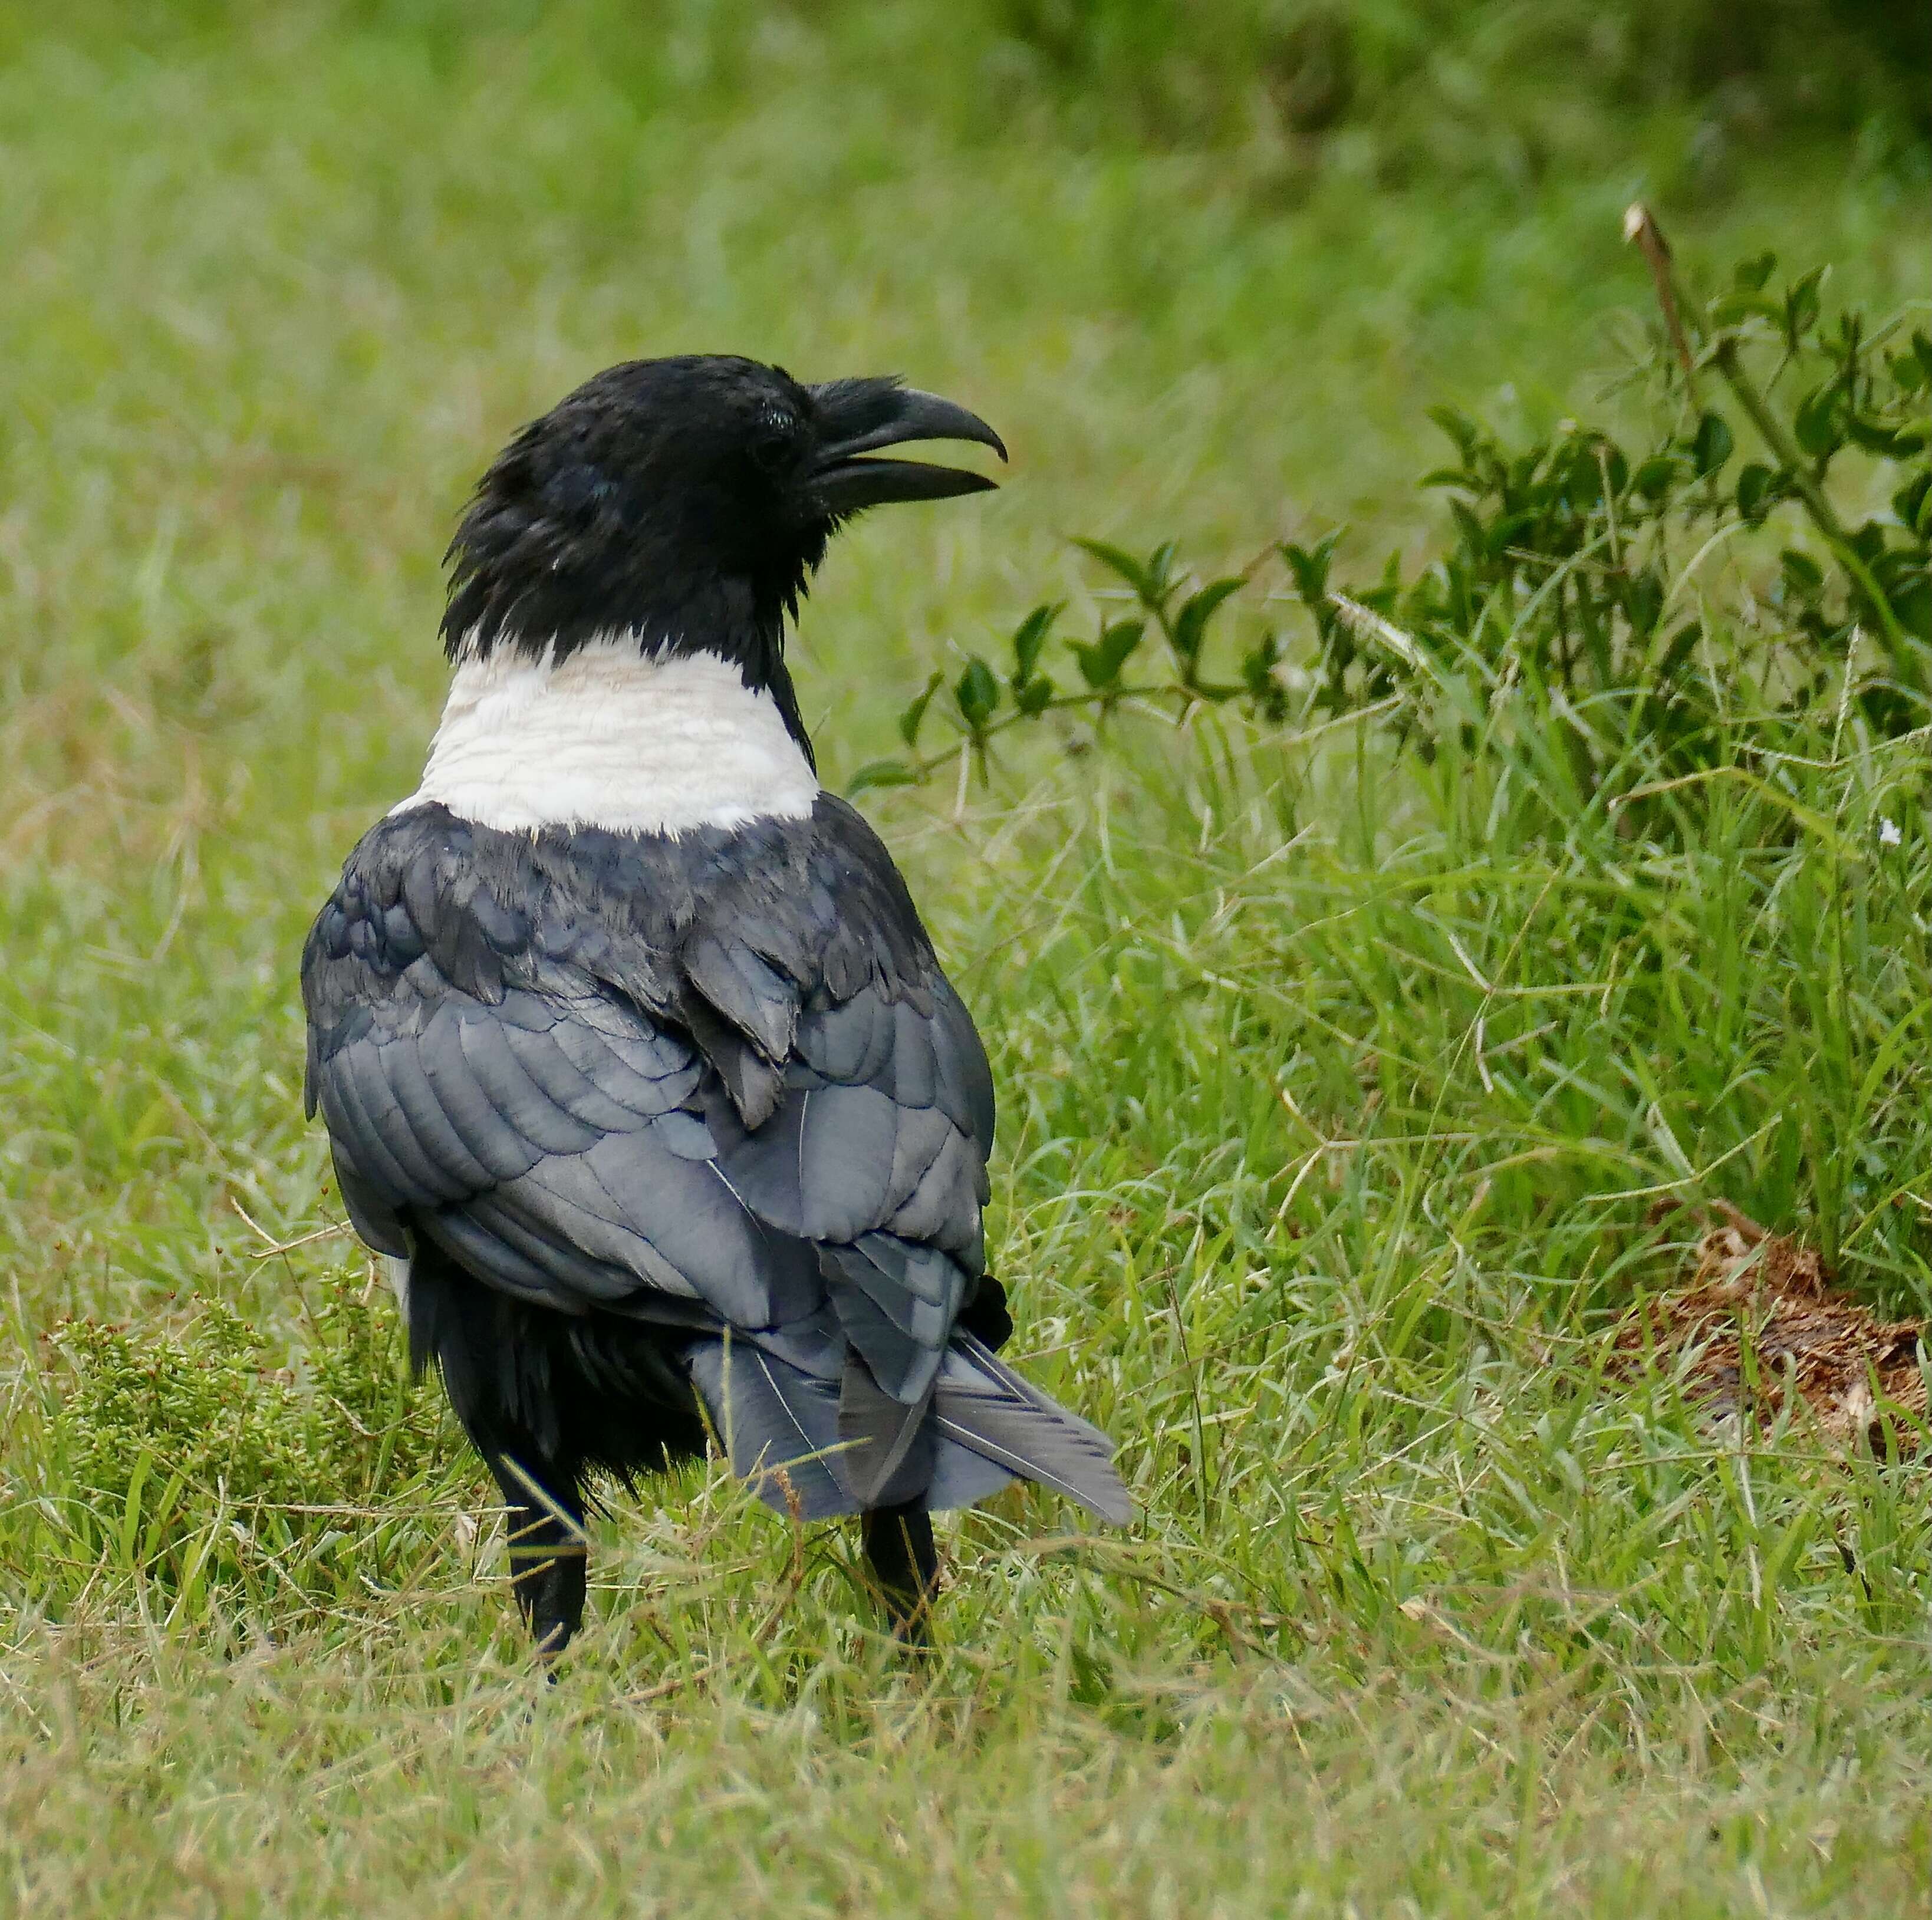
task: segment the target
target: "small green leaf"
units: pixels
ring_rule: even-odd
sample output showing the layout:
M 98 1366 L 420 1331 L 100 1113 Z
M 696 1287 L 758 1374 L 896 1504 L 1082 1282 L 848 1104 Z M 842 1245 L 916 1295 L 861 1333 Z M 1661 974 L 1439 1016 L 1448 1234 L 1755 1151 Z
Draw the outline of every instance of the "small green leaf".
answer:
M 1190 666 L 1198 659 L 1209 622 L 1215 612 L 1226 599 L 1240 590 L 1244 583 L 1238 576 L 1220 579 L 1198 590 L 1184 603 L 1174 623 L 1172 644 L 1178 655 Z
M 1123 666 L 1141 641 L 1144 631 L 1144 622 L 1138 620 L 1119 622 L 1103 628 L 1095 643 L 1070 642 L 1082 675 L 1090 687 L 1097 691 L 1108 690 L 1118 684 Z
M 1340 531 L 1337 529 L 1324 536 L 1312 549 L 1305 549 L 1292 542 L 1283 542 L 1279 548 L 1294 578 L 1298 596 L 1310 609 L 1318 607 L 1327 598 L 1327 581 Z
M 1520 538 L 1537 524 L 1538 514 L 1529 511 L 1501 516 L 1489 529 L 1487 536 L 1489 556 L 1494 560 L 1502 560 L 1513 545 L 1530 543 Z
M 1151 552 L 1144 566 L 1150 590 L 1146 596 L 1150 610 L 1154 610 L 1158 604 L 1165 601 L 1172 587 L 1172 564 L 1177 550 L 1177 543 L 1172 541 L 1162 543 Z
M 1624 610 L 1634 632 L 1646 637 L 1654 630 L 1664 604 L 1664 591 L 1662 582 L 1654 569 L 1646 567 L 1630 580 L 1623 594 Z
M 1054 623 L 1064 604 L 1064 602 L 1038 605 L 1026 616 L 1012 635 L 1011 643 L 1015 664 L 1012 681 L 1016 691 L 1030 680 Z
M 1781 556 L 1780 563 L 1783 578 L 1789 590 L 1800 597 L 1808 598 L 1814 596 L 1822 589 L 1823 577 L 1821 568 L 1812 557 L 1797 550 L 1786 549 Z
M 1490 544 L 1488 532 L 1474 513 L 1461 501 L 1450 501 L 1450 508 L 1466 549 L 1471 558 L 1479 562 L 1487 557 Z
M 1756 292 L 1763 289 L 1776 266 L 1776 254 L 1768 251 L 1738 262 L 1734 269 L 1733 286 L 1739 290 Z
M 1654 677 L 1660 684 L 1666 684 L 1675 679 L 1690 658 L 1702 631 L 1700 623 L 1694 620 L 1688 622 L 1673 636 L 1655 670 Z
M 1932 524 L 1932 472 L 1920 472 L 1892 496 L 1892 505 L 1900 524 L 1906 529 L 1923 534 Z
M 1778 324 L 1785 319 L 1785 309 L 1776 301 L 1760 293 L 1735 291 L 1720 296 L 1711 304 L 1711 317 L 1720 326 L 1729 326 L 1749 317 L 1762 318 Z
M 1893 456 L 1910 449 L 1911 437 L 1880 422 L 1852 413 L 1846 415 L 1843 423 L 1845 434 L 1852 442 L 1867 451 L 1884 456 Z M 1906 439 L 1907 444 L 1901 448 L 1901 436 Z
M 1638 465 L 1632 479 L 1632 489 L 1642 497 L 1652 500 L 1660 499 L 1668 492 L 1678 469 L 1679 461 L 1670 454 L 1657 454 L 1647 458 Z
M 1117 680 L 1126 662 L 1142 643 L 1146 624 L 1139 620 L 1115 622 L 1106 628 L 1101 642 L 1103 664 L 1109 668 L 1109 680 Z
M 1760 525 L 1777 496 L 1778 476 L 1762 463 L 1750 463 L 1738 474 L 1735 497 L 1740 517 L 1753 526 Z
M 1932 338 L 1922 331 L 1916 331 L 1912 335 L 1912 344 L 1913 352 L 1928 381 L 1932 381 Z
M 1145 599 L 1153 585 L 1141 562 L 1123 550 L 1102 542 L 1085 538 L 1077 538 L 1072 542 L 1132 586 L 1137 596 Z
M 1002 697 L 1000 683 L 990 666 L 978 655 L 971 656 L 954 689 L 955 698 L 968 727 L 976 734 L 996 711 Z
M 1434 406 L 1427 409 L 1427 416 L 1451 440 L 1466 463 L 1469 461 L 1483 437 L 1479 428 L 1466 417 L 1447 406 Z
M 922 692 L 914 698 L 898 717 L 898 730 L 904 744 L 910 749 L 916 747 L 920 728 L 933 698 L 944 681 L 944 674 L 936 670 L 931 674 Z
M 1036 674 L 1016 686 L 1013 690 L 1016 704 L 1020 712 L 1030 717 L 1041 712 L 1057 695 L 1058 688 L 1050 676 L 1042 674 Z
M 1699 478 L 1706 478 L 1716 473 L 1730 458 L 1735 448 L 1734 436 L 1724 417 L 1711 411 L 1702 415 L 1691 443 L 1691 453 Z
M 1883 529 L 1876 521 L 1868 520 L 1849 535 L 1847 544 L 1868 566 L 1876 565 L 1882 558 L 1885 550 L 1885 536 Z
M 844 791 L 848 797 L 870 789 L 918 784 L 922 776 L 904 762 L 895 759 L 884 759 L 872 761 L 860 767 L 848 779 Z
M 1844 438 L 1838 419 L 1840 395 L 1835 386 L 1829 386 L 1815 391 L 1800 403 L 1794 418 L 1794 429 L 1800 446 L 1808 454 L 1822 459 L 1836 450 Z
M 1793 284 L 1786 296 L 1784 319 L 1788 340 L 1795 350 L 1803 338 L 1816 323 L 1821 309 L 1821 282 L 1827 269 L 1822 266 L 1814 268 Z
M 1240 671 L 1243 682 L 1249 694 L 1262 704 L 1264 711 L 1271 710 L 1283 692 L 1274 679 L 1273 670 L 1281 658 L 1280 644 L 1275 633 L 1270 632 L 1242 658 Z

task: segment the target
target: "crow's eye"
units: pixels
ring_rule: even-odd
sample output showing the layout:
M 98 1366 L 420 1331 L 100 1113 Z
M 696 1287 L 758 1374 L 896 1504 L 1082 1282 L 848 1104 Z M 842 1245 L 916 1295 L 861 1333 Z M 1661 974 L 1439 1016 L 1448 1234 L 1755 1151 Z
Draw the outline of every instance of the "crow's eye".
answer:
M 768 472 L 776 472 L 792 464 L 800 424 L 794 417 L 776 408 L 761 413 L 754 428 L 750 444 L 751 456 L 760 467 Z

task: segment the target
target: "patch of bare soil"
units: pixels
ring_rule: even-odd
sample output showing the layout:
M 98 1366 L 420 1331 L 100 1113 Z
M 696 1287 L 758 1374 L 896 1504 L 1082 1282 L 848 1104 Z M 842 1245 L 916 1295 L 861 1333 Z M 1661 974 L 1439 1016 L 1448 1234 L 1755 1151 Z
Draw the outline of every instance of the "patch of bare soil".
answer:
M 1823 1434 L 1840 1442 L 1862 1440 L 1883 1452 L 1886 1443 L 1880 1408 L 1889 1402 L 1894 1442 L 1902 1452 L 1916 1449 L 1928 1400 L 1918 1354 L 1927 1329 L 1918 1321 L 1886 1322 L 1839 1288 L 1815 1249 L 1764 1228 L 1727 1203 L 1718 1202 L 1702 1215 L 1706 1222 L 1687 1286 L 1634 1310 L 1619 1328 L 1615 1341 L 1619 1359 L 1632 1371 L 1645 1364 L 1675 1366 L 1682 1354 L 1690 1354 L 1690 1376 L 1699 1399 L 1723 1416 L 1750 1411 L 1762 1420 L 1776 1416 L 1795 1389 Z

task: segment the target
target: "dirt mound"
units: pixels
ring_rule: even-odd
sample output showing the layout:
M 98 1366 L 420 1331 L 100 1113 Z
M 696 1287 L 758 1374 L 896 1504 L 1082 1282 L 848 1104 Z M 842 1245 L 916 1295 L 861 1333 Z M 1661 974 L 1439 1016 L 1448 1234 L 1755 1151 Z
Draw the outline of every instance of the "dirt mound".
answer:
M 1724 1416 L 1750 1411 L 1762 1420 L 1777 1414 L 1794 1388 L 1825 1434 L 1844 1442 L 1861 1438 L 1881 1451 L 1886 1445 L 1882 1404 L 1911 1418 L 1891 1422 L 1900 1450 L 1913 1451 L 1920 1438 L 1912 1423 L 1925 1420 L 1928 1400 L 1918 1352 L 1926 1330 L 1920 1322 L 1886 1322 L 1839 1289 L 1816 1250 L 1766 1228 L 1726 1203 L 1719 1202 L 1702 1214 L 1707 1224 L 1695 1250 L 1695 1265 L 1684 1288 L 1647 1302 L 1627 1317 L 1616 1333 L 1616 1351 L 1630 1370 L 1691 1354 L 1690 1377 L 1700 1400 Z

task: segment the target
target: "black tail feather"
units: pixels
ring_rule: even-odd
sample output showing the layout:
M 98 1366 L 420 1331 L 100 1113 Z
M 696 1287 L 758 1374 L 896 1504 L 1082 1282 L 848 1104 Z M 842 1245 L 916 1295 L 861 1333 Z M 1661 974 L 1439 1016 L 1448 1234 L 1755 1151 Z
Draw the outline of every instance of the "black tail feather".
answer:
M 935 1390 L 932 1418 L 940 1435 L 1015 1474 L 1064 1494 L 1114 1524 L 1126 1525 L 1132 1518 L 1132 1502 L 1112 1462 L 1113 1444 L 1102 1432 L 1060 1406 L 1006 1365 L 971 1335 L 956 1333 Z

